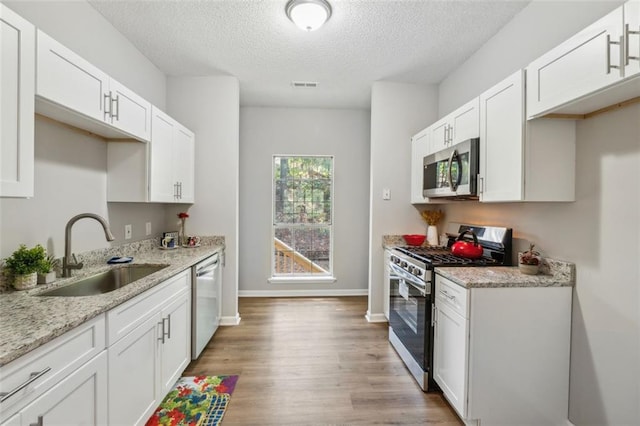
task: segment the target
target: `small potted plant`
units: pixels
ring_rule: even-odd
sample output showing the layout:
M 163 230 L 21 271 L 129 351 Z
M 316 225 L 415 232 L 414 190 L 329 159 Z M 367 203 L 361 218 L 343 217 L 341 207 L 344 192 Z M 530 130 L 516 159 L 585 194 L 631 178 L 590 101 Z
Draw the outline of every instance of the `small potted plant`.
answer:
M 24 290 L 34 288 L 37 284 L 37 272 L 41 270 L 43 262 L 46 256 L 44 248 L 39 244 L 29 250 L 23 243 L 5 262 L 5 267 L 11 274 L 13 278 L 13 287 L 19 290 Z
M 519 270 L 524 274 L 530 275 L 534 275 L 538 274 L 539 270 L 539 266 L 541 262 L 540 253 L 534 250 L 535 244 L 531 243 L 528 251 L 526 251 L 520 255 L 519 264 Z
M 59 265 L 59 260 L 54 257 L 55 256 L 48 254 L 42 262 L 40 270 L 38 271 L 37 280 L 37 284 L 47 284 L 55 281 L 56 275 L 56 270 Z

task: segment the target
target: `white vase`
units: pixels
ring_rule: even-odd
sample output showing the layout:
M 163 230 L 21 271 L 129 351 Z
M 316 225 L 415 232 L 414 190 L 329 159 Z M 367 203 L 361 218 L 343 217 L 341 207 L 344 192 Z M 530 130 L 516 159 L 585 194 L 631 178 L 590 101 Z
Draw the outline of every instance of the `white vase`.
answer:
M 427 233 L 426 235 L 428 244 L 432 246 L 437 246 L 438 244 L 438 231 L 436 226 L 434 225 L 429 225 L 427 229 Z
M 30 289 L 36 287 L 37 283 L 37 273 L 31 273 L 33 274 L 18 275 L 14 276 L 13 286 L 18 290 L 25 290 Z

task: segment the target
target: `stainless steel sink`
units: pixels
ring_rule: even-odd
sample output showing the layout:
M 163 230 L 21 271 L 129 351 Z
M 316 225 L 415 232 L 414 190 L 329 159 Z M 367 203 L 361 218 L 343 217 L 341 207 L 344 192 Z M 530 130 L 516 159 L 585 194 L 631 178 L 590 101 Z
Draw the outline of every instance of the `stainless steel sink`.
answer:
M 60 296 L 64 297 L 83 296 L 89 296 L 107 293 L 123 287 L 160 270 L 169 265 L 138 265 L 134 264 L 116 268 L 91 276 L 87 277 L 68 285 L 38 294 L 38 296 Z

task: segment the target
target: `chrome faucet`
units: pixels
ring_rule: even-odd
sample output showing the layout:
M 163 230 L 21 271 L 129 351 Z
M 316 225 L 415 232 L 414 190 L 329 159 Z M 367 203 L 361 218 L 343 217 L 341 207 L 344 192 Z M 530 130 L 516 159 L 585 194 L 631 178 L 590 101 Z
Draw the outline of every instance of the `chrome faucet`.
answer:
M 75 254 L 71 254 L 71 230 L 74 223 L 80 219 L 85 218 L 91 218 L 97 220 L 103 227 L 107 241 L 112 241 L 115 239 L 106 220 L 101 216 L 91 213 L 81 213 L 71 218 L 66 225 L 65 232 L 65 254 L 63 260 L 63 265 L 62 269 L 63 273 L 63 277 L 71 277 L 71 269 L 80 269 L 83 267 L 83 263 L 77 261 Z

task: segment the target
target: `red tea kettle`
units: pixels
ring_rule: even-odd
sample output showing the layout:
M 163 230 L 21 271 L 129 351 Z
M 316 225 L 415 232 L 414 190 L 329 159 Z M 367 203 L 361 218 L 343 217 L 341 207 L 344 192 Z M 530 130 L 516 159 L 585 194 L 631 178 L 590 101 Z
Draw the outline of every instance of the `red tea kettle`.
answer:
M 478 242 L 476 234 L 469 229 L 461 233 L 460 233 L 456 240 L 451 247 L 451 254 L 467 258 L 474 259 L 482 257 L 483 252 L 483 248 Z M 472 234 L 473 239 L 473 243 L 464 240 L 463 236 L 468 233 Z

